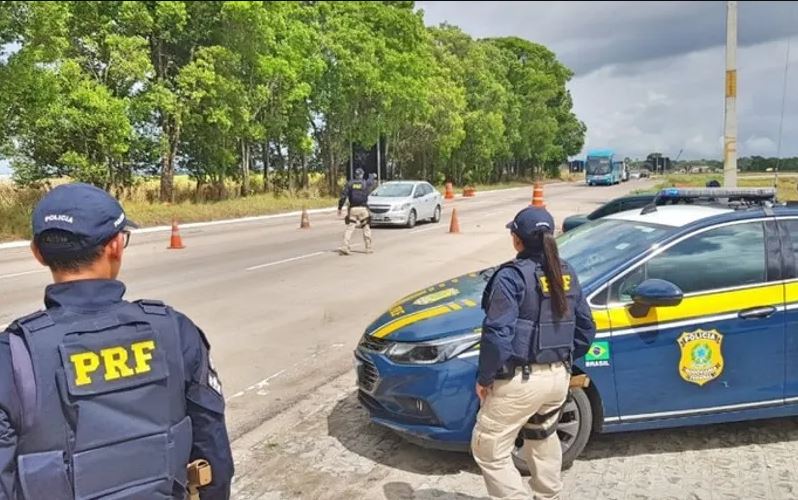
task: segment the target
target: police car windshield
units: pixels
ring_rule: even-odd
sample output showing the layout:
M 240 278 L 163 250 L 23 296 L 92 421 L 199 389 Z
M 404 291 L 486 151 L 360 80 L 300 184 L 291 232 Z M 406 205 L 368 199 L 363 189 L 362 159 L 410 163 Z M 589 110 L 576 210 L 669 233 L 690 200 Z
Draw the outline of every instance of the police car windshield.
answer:
M 674 228 L 659 225 L 612 219 L 601 219 L 584 225 L 563 234 L 557 240 L 561 257 L 568 261 L 576 272 L 582 285 L 586 285 L 649 248 L 653 244 L 660 240 Z
M 414 185 L 411 183 L 386 183 L 375 190 L 372 194 L 372 196 L 381 197 L 407 197 L 411 195 Z

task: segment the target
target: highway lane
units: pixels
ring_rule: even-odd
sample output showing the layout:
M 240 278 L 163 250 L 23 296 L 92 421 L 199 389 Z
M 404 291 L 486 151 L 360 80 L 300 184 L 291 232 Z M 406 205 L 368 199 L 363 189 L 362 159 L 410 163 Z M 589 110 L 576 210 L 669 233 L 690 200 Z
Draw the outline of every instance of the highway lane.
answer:
M 504 224 L 521 208 L 529 203 L 531 187 L 479 195 L 475 198 L 447 202 L 441 224 L 422 224 L 412 230 L 388 228 L 374 230 L 376 254 L 362 255 L 362 237 L 352 256 L 340 257 L 334 251 L 340 245 L 344 224 L 333 212 L 311 216 L 311 230 L 298 230 L 299 218 L 280 218 L 181 230 L 187 249 L 167 252 L 168 233 L 134 234 L 121 278 L 128 284 L 128 298 L 160 298 L 189 315 L 206 333 L 213 345 L 212 354 L 223 380 L 228 406 L 228 419 L 233 436 L 238 436 L 301 397 L 310 390 L 350 368 L 352 350 L 367 324 L 399 297 L 433 283 L 496 264 L 513 256 Z M 0 325 L 41 306 L 42 290 L 50 276 L 39 267 L 24 248 L 0 251 Z M 650 187 L 650 181 L 638 181 L 618 186 L 589 188 L 579 183 L 547 186 L 546 200 L 559 225 L 566 214 L 590 211 L 599 203 L 637 188 Z M 447 233 L 451 207 L 457 207 L 462 233 L 456 236 Z

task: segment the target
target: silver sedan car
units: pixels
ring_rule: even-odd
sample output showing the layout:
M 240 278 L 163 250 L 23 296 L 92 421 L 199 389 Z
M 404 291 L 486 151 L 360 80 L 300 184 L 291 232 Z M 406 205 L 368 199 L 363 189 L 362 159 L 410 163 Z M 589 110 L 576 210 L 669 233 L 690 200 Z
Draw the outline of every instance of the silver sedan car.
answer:
M 369 197 L 368 204 L 372 225 L 402 225 L 410 228 L 414 227 L 419 220 L 430 220 L 436 223 L 440 221 L 443 201 L 442 195 L 429 183 L 422 181 L 392 181 L 383 184 L 374 190 Z

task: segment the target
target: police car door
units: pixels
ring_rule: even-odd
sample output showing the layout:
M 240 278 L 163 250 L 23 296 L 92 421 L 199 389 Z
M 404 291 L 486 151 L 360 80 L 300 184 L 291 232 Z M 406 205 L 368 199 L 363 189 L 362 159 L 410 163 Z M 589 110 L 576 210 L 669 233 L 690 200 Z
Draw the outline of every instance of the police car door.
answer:
M 778 256 L 766 251 L 766 245 L 779 245 L 776 227 L 771 218 L 734 222 L 701 229 L 668 245 L 618 278 L 611 284 L 608 310 L 612 331 L 612 363 L 615 373 L 620 422 L 638 422 L 655 419 L 691 416 L 778 405 L 783 403 L 785 322 L 783 285 L 779 282 L 780 266 Z M 641 311 L 632 306 L 631 295 L 636 285 L 651 277 L 666 280 L 680 287 L 685 296 L 677 306 L 651 308 Z
M 786 321 L 785 337 L 785 358 L 786 362 L 785 379 L 785 404 L 798 404 L 798 217 L 785 218 L 779 222 L 779 224 L 783 240 L 782 253 L 785 266 L 785 272 L 784 276 Z

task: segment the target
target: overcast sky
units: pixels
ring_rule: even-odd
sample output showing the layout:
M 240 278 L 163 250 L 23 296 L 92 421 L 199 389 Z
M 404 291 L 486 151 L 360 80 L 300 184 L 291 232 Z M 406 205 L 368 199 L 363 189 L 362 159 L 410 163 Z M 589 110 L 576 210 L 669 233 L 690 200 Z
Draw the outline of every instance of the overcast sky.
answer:
M 576 73 L 569 85 L 574 98 L 576 115 L 588 125 L 586 147 L 612 147 L 625 156 L 642 157 L 656 150 L 674 159 L 683 148 L 682 159 L 721 158 L 723 141 L 726 2 L 416 2 L 429 26 L 447 22 L 458 26 L 475 37 L 517 36 L 543 44 L 555 52 L 560 60 Z M 798 2 L 744 2 L 739 2 L 738 95 L 738 155 L 776 156 L 788 39 L 791 45 L 781 154 L 798 157 Z

